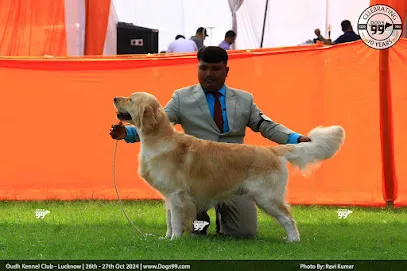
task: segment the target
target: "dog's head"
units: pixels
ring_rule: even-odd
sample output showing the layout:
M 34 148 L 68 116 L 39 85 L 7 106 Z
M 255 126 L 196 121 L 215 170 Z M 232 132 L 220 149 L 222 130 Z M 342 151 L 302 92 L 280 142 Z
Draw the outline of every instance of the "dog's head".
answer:
M 158 115 L 161 107 L 159 103 L 156 98 L 152 95 L 148 93 L 142 92 L 137 92 L 128 97 L 114 97 L 114 105 L 117 110 L 117 118 L 121 121 L 128 122 L 132 124 L 143 133 L 152 133 L 158 124 Z

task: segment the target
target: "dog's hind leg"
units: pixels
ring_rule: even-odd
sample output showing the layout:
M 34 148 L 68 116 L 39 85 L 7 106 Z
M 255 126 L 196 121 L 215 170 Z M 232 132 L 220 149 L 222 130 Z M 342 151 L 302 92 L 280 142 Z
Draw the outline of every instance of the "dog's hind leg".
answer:
M 176 239 L 181 237 L 184 232 L 190 232 L 193 221 L 196 215 L 196 207 L 193 202 L 192 198 L 187 192 L 183 191 L 177 191 L 169 196 L 168 199 L 170 202 L 170 207 L 171 225 L 172 231 L 171 240 Z
M 273 196 L 267 197 L 269 196 L 262 194 L 264 195 L 259 195 L 254 198 L 258 206 L 264 211 L 278 220 L 279 222 L 284 228 L 287 234 L 287 242 L 296 242 L 300 241 L 300 236 L 297 228 L 296 223 L 292 217 L 288 205 L 282 200 L 273 199 Z

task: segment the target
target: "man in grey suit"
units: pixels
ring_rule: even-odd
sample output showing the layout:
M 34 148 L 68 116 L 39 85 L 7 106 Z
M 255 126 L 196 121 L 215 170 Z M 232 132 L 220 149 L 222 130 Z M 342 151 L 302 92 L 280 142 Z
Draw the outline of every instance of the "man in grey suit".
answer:
M 198 72 L 199 84 L 177 90 L 173 94 L 172 98 L 164 108 L 171 122 L 181 125 L 185 133 L 206 140 L 231 143 L 243 143 L 245 134 L 246 126 L 250 127 L 254 132 L 259 132 L 265 137 L 280 144 L 293 144 L 310 141 L 310 139 L 292 131 L 268 118 L 256 105 L 253 100 L 253 95 L 245 91 L 227 87 L 225 83 L 229 70 L 227 65 L 228 57 L 226 50 L 216 46 L 208 46 L 200 49 L 197 56 L 199 61 Z M 255 237 L 257 230 L 257 210 L 254 202 L 238 195 L 227 201 L 218 204 L 216 208 L 216 227 L 217 233 L 239 237 Z M 113 139 L 123 139 L 129 143 L 138 142 L 139 138 L 134 126 L 117 124 L 112 126 L 110 133 Z M 197 215 L 197 220 L 210 222 L 209 216 L 204 212 Z M 192 233 L 201 234 L 206 234 L 209 225 L 200 231 L 196 230 Z

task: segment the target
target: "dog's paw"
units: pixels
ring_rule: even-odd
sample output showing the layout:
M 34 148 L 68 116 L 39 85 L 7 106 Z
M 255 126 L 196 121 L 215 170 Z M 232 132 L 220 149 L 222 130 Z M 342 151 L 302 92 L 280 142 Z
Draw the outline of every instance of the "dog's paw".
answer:
M 287 243 L 296 243 L 300 242 L 300 237 L 298 236 L 299 237 L 283 238 L 285 239 Z
M 169 236 L 163 236 L 159 237 L 159 240 L 167 240 L 171 237 Z
M 181 236 L 179 235 L 172 235 L 171 240 L 177 240 L 181 239 Z

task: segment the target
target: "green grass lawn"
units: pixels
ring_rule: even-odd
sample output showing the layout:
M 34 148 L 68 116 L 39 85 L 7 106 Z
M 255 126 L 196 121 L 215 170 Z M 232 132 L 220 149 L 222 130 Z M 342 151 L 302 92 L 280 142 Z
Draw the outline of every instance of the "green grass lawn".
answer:
M 201 237 L 186 236 L 183 240 L 170 241 L 158 239 L 166 233 L 165 213 L 162 201 L 142 201 L 124 202 L 124 209 L 137 227 L 149 236 L 141 237 L 126 220 L 118 202 L 94 201 L 60 202 L 56 201 L 48 202 L 0 202 L 0 259 L 16 260 L 23 259 L 63 260 L 85 259 L 122 260 L 128 259 L 135 260 L 186 260 L 203 259 L 232 260 L 245 259 L 262 260 L 283 259 L 310 260 L 395 259 L 407 259 L 407 209 L 388 210 L 384 209 L 349 208 L 353 212 L 345 219 L 338 219 L 337 207 L 308 207 L 292 206 L 292 213 L 297 222 L 302 239 L 300 243 L 289 244 L 284 241 L 285 233 L 282 227 L 273 219 L 259 211 L 259 236 L 254 240 L 245 240 L 220 237 L 215 234 L 215 216 L 213 211 L 210 212 L 212 222 L 209 236 Z M 35 209 L 45 209 L 51 212 L 43 219 L 36 219 Z

